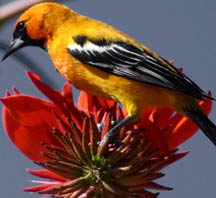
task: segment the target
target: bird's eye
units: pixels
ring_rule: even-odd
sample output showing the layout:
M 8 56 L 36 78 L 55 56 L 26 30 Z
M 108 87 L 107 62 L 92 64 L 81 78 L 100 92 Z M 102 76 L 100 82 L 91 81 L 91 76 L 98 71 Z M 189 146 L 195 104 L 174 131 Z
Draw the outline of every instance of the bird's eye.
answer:
M 21 21 L 23 22 L 20 22 L 17 24 L 16 31 L 23 31 L 25 28 L 25 22 Z
M 20 22 L 16 25 L 15 30 L 13 36 L 15 38 L 17 38 L 25 35 L 26 31 L 26 25 L 25 21 L 21 21 L 23 22 Z

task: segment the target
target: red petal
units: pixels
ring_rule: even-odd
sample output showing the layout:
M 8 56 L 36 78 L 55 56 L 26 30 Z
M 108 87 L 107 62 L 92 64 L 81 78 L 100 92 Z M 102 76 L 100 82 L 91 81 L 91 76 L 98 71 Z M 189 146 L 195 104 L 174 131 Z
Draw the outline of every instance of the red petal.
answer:
M 69 117 L 69 114 L 67 110 L 64 105 L 64 101 L 65 103 L 63 96 L 57 91 L 51 88 L 40 80 L 40 77 L 36 74 L 30 71 L 27 71 L 27 75 L 28 75 L 30 79 L 39 90 L 48 98 L 56 105 L 58 106 L 66 117 Z
M 166 153 L 169 152 L 169 147 L 168 149 L 167 143 L 164 137 L 162 132 L 155 124 L 148 120 L 146 120 L 146 121 L 142 123 L 144 128 L 143 135 L 145 137 L 149 140 L 158 148 L 159 148 L 162 153 Z
M 5 97 L 7 97 L 11 95 L 9 91 L 7 90 L 5 94 Z
M 30 192 L 36 192 L 40 193 L 40 192 L 50 188 L 56 185 L 57 184 L 44 184 L 36 186 L 35 186 L 23 189 L 25 190 L 23 191 Z
M 142 189 L 144 190 L 140 190 L 136 192 L 136 196 L 139 198 L 157 198 L 159 194 L 160 193 L 153 193 L 149 191 Z
M 106 110 L 114 106 L 116 102 L 113 100 L 109 100 L 103 99 L 98 97 L 98 101 L 99 101 L 101 107 Z
M 172 190 L 172 188 L 165 186 L 159 184 L 154 182 L 149 182 L 149 183 L 145 185 L 145 189 L 149 189 L 160 190 Z
M 95 114 L 102 108 L 102 109 L 106 110 L 114 106 L 115 102 L 116 101 L 110 100 L 108 100 L 97 97 L 87 93 L 83 91 L 81 91 L 79 97 L 78 101 L 78 105 L 77 105 L 79 109 L 85 112 Z
M 33 160 L 44 160 L 45 157 L 42 156 L 40 152 L 44 150 L 44 148 L 41 144 L 42 141 L 50 145 L 59 145 L 59 144 L 51 132 L 52 127 L 56 125 L 56 120 L 53 111 L 59 114 L 61 113 L 55 106 L 50 103 L 40 99 L 28 96 L 20 95 L 12 96 L 0 99 L 4 103 L 3 111 L 3 121 L 5 129 L 8 135 L 14 144 L 28 157 Z
M 198 126 L 189 119 L 189 118 L 181 116 L 180 114 L 176 114 L 176 115 L 169 124 L 174 127 L 172 127 L 167 130 L 165 134 L 170 150 L 172 150 L 174 149 L 192 136 L 198 131 Z M 200 104 L 200 106 L 206 114 L 210 114 L 209 113 L 212 107 L 212 100 L 209 99 L 205 101 L 200 101 L 199 106 Z
M 63 182 L 67 180 L 65 178 L 60 176 L 60 175 L 54 173 L 46 169 L 42 170 L 38 170 L 26 169 L 27 172 L 38 177 L 44 178 L 47 179 L 52 179 L 54 180 Z
M 171 135 L 170 134 L 168 138 L 167 136 L 167 143 L 169 146 L 170 150 L 172 150 L 179 146 L 181 144 L 188 139 L 197 132 L 198 128 L 197 125 L 192 122 L 189 118 L 183 117 L 173 129 L 173 127 L 168 130 Z
M 160 128 L 163 128 L 167 126 L 167 119 L 168 121 L 173 114 L 175 112 L 169 108 L 154 108 L 151 114 L 149 115 L 149 119 Z
M 71 88 L 71 84 L 68 82 L 66 82 L 62 90 L 62 95 L 64 98 L 68 105 L 70 105 L 71 108 L 74 107 L 73 96 L 72 89 Z
M 20 94 L 18 90 L 17 91 L 16 87 L 13 86 L 12 88 L 14 96 L 15 95 L 16 95 Z
M 91 96 L 93 95 L 86 93 L 88 92 L 80 91 L 80 95 L 79 95 L 77 107 L 82 111 L 88 114 L 90 113 L 94 114 L 96 112 L 101 108 L 99 103 L 97 99 L 97 97 Z
M 189 151 L 183 151 L 183 152 L 172 155 L 167 161 L 162 160 L 164 161 L 161 165 L 156 168 L 158 169 L 154 169 L 154 171 L 158 171 L 164 168 L 177 161 L 184 157 L 188 154 L 189 154 Z
M 79 129 L 81 129 L 82 123 L 82 118 L 80 113 L 74 106 L 72 98 L 72 92 L 70 88 L 70 84 L 68 83 L 66 83 L 63 89 L 62 94 L 59 92 L 51 88 L 47 85 L 41 81 L 38 75 L 32 72 L 28 71 L 27 73 L 29 77 L 36 87 L 47 97 L 60 109 L 65 116 L 65 117 L 70 118 L 72 117 L 73 122 L 76 124 Z

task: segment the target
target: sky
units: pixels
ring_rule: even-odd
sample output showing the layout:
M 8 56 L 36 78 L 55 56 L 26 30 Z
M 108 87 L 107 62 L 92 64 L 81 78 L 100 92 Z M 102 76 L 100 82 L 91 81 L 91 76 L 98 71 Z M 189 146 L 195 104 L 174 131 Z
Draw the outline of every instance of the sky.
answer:
M 211 90 L 214 97 L 216 97 L 216 65 L 215 61 L 216 51 L 216 27 L 215 23 L 216 15 L 216 0 L 183 0 L 179 1 L 175 0 L 165 0 L 161 1 L 155 0 L 92 0 L 90 1 L 80 0 L 64 2 L 72 9 L 82 14 L 105 22 L 110 24 L 133 37 L 153 50 L 163 57 L 168 60 L 174 60 L 176 66 L 184 67 L 184 72 L 206 91 Z M 174 164 L 164 169 L 165 175 L 159 182 L 174 188 L 174 190 L 161 192 L 160 198 L 177 198 L 188 197 L 192 198 L 215 197 L 216 157 L 216 148 L 200 131 L 180 147 L 180 151 L 186 150 L 190 150 L 190 154 Z M 26 173 L 25 168 L 39 168 L 21 154 L 11 143 L 5 133 L 0 120 L 0 185 L 1 197 L 8 198 L 36 198 L 41 196 L 24 192 L 21 190 L 25 187 L 31 186 L 30 180 L 35 179 L 34 177 Z M 4 96 L 5 90 L 10 90 L 14 85 L 23 93 L 38 96 L 42 96 L 31 84 L 28 80 L 25 74 L 26 68 L 24 67 L 12 57 L 9 58 L 0 64 L 0 97 Z M 30 57 L 38 64 L 40 69 L 54 82 L 54 87 L 61 89 L 65 81 L 55 70 L 48 55 L 38 48 L 30 48 L 22 49 L 23 53 Z M 13 24 L 17 18 L 14 18 L 6 24 L 0 27 L 0 39 L 9 44 L 11 39 L 13 28 Z M 210 117 L 216 124 L 216 105 L 214 104 Z M 7 1 L 0 0 L 0 5 Z M 4 55 L 0 50 L 0 56 Z

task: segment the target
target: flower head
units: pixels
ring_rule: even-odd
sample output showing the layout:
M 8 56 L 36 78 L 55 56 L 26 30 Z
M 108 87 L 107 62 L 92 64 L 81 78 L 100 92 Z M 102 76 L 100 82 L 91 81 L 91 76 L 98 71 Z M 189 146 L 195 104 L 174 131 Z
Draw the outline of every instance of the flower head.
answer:
M 154 194 L 149 190 L 153 189 L 160 190 L 170 190 L 171 188 L 158 184 L 154 181 L 163 176 L 161 169 L 186 155 L 188 152 L 177 153 L 177 146 L 189 138 L 197 131 L 197 127 L 188 119 L 176 113 L 169 109 L 160 109 L 156 108 L 146 110 L 142 117 L 142 121 L 134 125 L 132 124 L 122 128 L 120 133 L 113 142 L 102 145 L 98 144 L 103 137 L 112 127 L 115 123 L 124 118 L 125 114 L 119 106 L 115 102 L 106 100 L 81 92 L 77 105 L 74 104 L 72 97 L 71 85 L 68 83 L 65 84 L 61 93 L 44 84 L 36 74 L 28 71 L 28 76 L 34 84 L 49 100 L 49 101 L 27 95 L 21 94 L 14 88 L 12 96 L 8 92 L 5 97 L 0 100 L 4 103 L 3 112 L 3 120 L 6 132 L 13 143 L 29 158 L 45 169 L 41 170 L 35 170 L 27 169 L 28 172 L 43 179 L 35 182 L 39 185 L 24 189 L 27 191 L 40 193 L 50 195 L 51 197 L 68 198 L 102 197 L 107 198 L 116 198 L 124 196 L 130 198 L 154 198 L 158 194 Z M 207 114 L 211 108 L 211 100 L 200 101 L 200 105 Z

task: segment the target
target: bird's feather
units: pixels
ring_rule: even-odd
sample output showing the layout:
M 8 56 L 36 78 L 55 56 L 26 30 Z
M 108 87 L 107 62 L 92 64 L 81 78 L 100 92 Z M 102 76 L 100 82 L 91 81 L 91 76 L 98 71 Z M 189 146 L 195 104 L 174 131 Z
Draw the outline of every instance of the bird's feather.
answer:
M 159 57 L 154 57 L 153 55 L 143 48 L 140 48 L 132 44 L 127 43 L 122 41 L 118 41 L 113 43 L 109 42 L 104 39 L 100 40 L 95 40 L 88 38 L 85 36 L 78 36 L 74 38 L 75 43 L 68 45 L 68 52 L 76 59 L 83 63 L 87 64 L 104 71 L 126 78 L 134 80 L 145 83 L 148 83 L 176 91 L 182 92 L 192 97 L 197 99 L 201 99 L 209 97 L 203 90 L 185 75 L 167 61 L 158 56 Z

